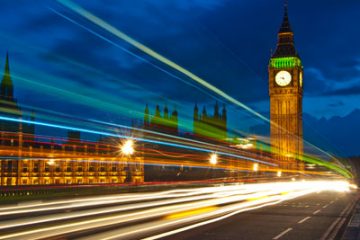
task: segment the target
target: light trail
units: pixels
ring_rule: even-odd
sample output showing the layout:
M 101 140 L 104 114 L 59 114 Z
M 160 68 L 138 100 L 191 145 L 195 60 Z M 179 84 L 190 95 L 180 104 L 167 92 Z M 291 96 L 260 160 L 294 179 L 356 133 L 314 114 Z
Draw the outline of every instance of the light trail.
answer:
M 54 201 L 38 203 L 26 205 L 22 205 L 8 206 L 4 209 L 0 209 L 0 216 L 25 213 L 30 212 L 38 212 L 52 210 L 59 210 L 69 208 L 69 207 L 74 208 L 89 206 L 102 205 L 107 204 L 128 202 L 135 201 L 139 199 L 144 200 L 155 200 L 157 199 L 185 197 L 196 195 L 209 194 L 215 194 L 216 196 L 219 194 L 223 194 L 225 195 L 236 191 L 237 194 L 242 193 L 242 189 L 247 193 L 253 191 L 260 190 L 261 188 L 257 188 L 251 189 L 247 187 L 230 186 L 226 186 L 222 188 L 214 188 L 210 187 L 202 188 L 198 188 L 195 192 L 191 189 L 185 189 L 171 190 L 159 192 L 152 193 L 130 194 L 123 194 L 112 196 L 114 195 L 103 197 L 104 196 L 97 197 L 74 199 L 62 201 Z
M 252 190 L 245 190 L 247 189 L 241 191 L 237 190 L 236 191 L 208 192 L 206 194 L 201 192 L 190 192 L 186 194 L 160 194 L 148 197 L 138 196 L 127 199 L 104 201 L 100 199 L 93 203 L 83 203 L 83 202 L 75 204 L 70 203 L 66 205 L 43 208 L 25 209 L 18 211 L 12 211 L 4 212 L 0 214 L 6 216 L 16 214 L 49 211 L 68 209 L 74 210 L 78 208 L 93 206 L 97 207 L 101 205 L 118 203 L 135 202 L 141 200 L 141 201 L 156 200 L 151 202 L 145 203 L 123 205 L 116 207 L 110 207 L 86 210 L 80 210 L 73 214 L 64 213 L 56 214 L 52 214 L 48 216 L 25 218 L 13 221 L 7 221 L 4 223 L 0 223 L 0 230 L 13 227 L 17 227 L 42 223 L 61 220 L 65 220 L 82 217 L 91 217 L 102 214 L 117 213 L 145 208 L 150 208 L 167 205 L 195 201 L 228 197 L 241 194 L 249 194 L 255 192 Z M 171 200 L 159 200 L 160 199 L 173 199 Z M 242 198 L 242 199 L 246 199 L 248 195 Z M 258 196 L 258 194 L 254 194 L 253 196 Z M 144 213 L 138 213 L 141 215 Z
M 146 46 L 132 38 L 119 30 L 103 20 L 99 18 L 83 8 L 69 0 L 58 0 L 59 3 L 77 13 L 81 16 L 98 26 L 109 32 L 130 44 L 140 50 L 152 57 L 165 64 L 180 72 L 204 87 L 208 89 L 232 103 L 244 109 L 263 120 L 266 122 L 270 122 L 267 118 L 252 109 L 246 105 L 227 94 L 223 91 L 194 74 L 188 70 L 182 67 L 174 62 L 163 56 Z
M 71 130 L 106 136 L 113 137 L 121 139 L 128 139 L 129 136 L 124 135 L 101 131 L 88 129 L 84 128 L 67 126 L 58 124 L 49 123 L 37 121 L 21 119 L 10 117 L 0 116 L 0 120 L 3 120 L 12 122 L 25 123 L 48 127 L 60 129 Z M 174 147 L 185 149 L 192 150 L 209 153 L 211 153 L 214 151 L 211 149 L 202 148 L 198 147 L 190 146 L 174 143 L 148 139 L 136 137 L 133 137 L 134 140 L 139 141 Z M 235 154 L 224 152 L 217 152 L 222 155 L 251 161 L 261 163 L 265 165 L 274 166 L 278 164 L 270 163 L 253 158 L 246 156 L 242 156 Z
M 272 196 L 265 198 L 259 200 L 233 204 L 219 209 L 214 209 L 213 211 L 201 214 L 193 215 L 186 218 L 171 220 L 166 219 L 151 223 L 142 224 L 126 229 L 116 230 L 94 235 L 85 238 L 92 240 L 101 239 L 105 240 L 118 239 L 131 239 L 139 237 L 143 234 L 150 233 L 153 231 L 161 231 L 170 227 L 176 229 L 171 231 L 170 231 L 153 236 L 144 238 L 145 239 L 157 239 L 195 228 L 218 221 L 222 220 L 245 211 L 255 210 L 264 207 L 277 204 L 282 202 L 288 200 L 308 194 L 313 193 L 310 191 L 303 191 L 296 193 L 292 193 L 285 197 L 277 196 Z M 207 219 L 209 218 L 213 218 L 210 220 L 201 221 L 201 219 Z M 181 227 L 183 224 L 191 224 L 185 227 Z M 194 222 L 198 222 L 192 225 Z M 180 226 L 180 228 L 175 227 Z
M 186 84 L 191 86 L 204 93 L 208 95 L 211 95 L 205 91 L 201 88 L 181 78 L 161 67 L 155 64 L 143 57 L 134 53 L 118 44 L 106 37 L 96 32 L 80 23 L 61 13 L 52 8 L 48 8 L 56 14 L 62 17 L 72 23 L 82 28 L 97 37 L 98 37 L 108 43 L 120 49 L 134 57 L 140 60 L 145 62 L 153 67 L 166 74 L 185 83 Z
M 61 235 L 70 236 L 81 231 L 87 231 L 98 229 L 99 234 L 92 234 L 92 239 L 111 239 L 115 238 L 130 239 L 153 235 L 154 232 L 158 234 L 148 239 L 155 239 L 223 219 L 239 213 L 274 204 L 311 193 L 323 191 L 349 191 L 350 186 L 347 182 L 339 181 L 308 181 L 304 182 L 289 182 L 267 183 L 236 185 L 200 188 L 192 188 L 159 192 L 144 194 L 145 199 L 138 196 L 142 194 L 128 194 L 113 196 L 103 196 L 78 199 L 74 199 L 80 204 L 86 203 L 90 200 L 91 209 L 86 210 L 78 209 L 81 205 L 76 206 L 69 204 L 73 199 L 20 206 L 21 211 L 32 209 L 34 217 L 21 217 L 17 219 L 0 221 L 1 230 L 0 239 L 36 239 L 56 237 Z M 54 211 L 60 206 L 68 206 L 60 209 L 64 211 L 36 217 L 42 210 L 42 204 Z M 115 201 L 116 206 L 103 207 L 104 200 Z M 101 230 L 102 228 L 117 225 L 115 230 Z M 25 228 L 21 229 L 22 226 L 32 226 L 32 230 Z M 122 200 L 126 200 L 127 204 L 123 204 Z M 66 222 L 59 222 L 59 220 L 66 220 Z M 125 223 L 132 223 L 130 227 Z M 169 232 L 169 228 L 174 229 Z
M 241 102 L 234 98 L 229 95 L 220 89 L 211 84 L 202 78 L 194 74 L 190 71 L 186 69 L 162 55 L 158 53 L 131 37 L 95 15 L 81 7 L 80 5 L 76 4 L 70 0 L 56 0 L 61 4 L 89 21 L 99 27 L 119 38 L 162 63 L 176 70 L 207 89 L 222 97 L 228 101 L 244 109 L 262 120 L 271 124 L 276 125 L 276 127 L 280 127 L 273 123 L 267 118 Z M 135 53 L 130 52 L 117 44 L 92 30 L 82 25 L 62 14 L 53 9 L 52 9 L 55 13 L 64 18 L 85 29 L 93 34 L 110 43 L 133 55 Z M 329 168 L 336 171 L 345 176 L 349 178 L 351 177 L 351 173 L 346 170 L 339 167 L 333 167 Z M 312 144 L 307 142 L 307 143 L 323 153 L 328 156 L 334 158 L 334 157 L 325 151 Z M 154 65 L 147 60 L 135 54 L 136 58 L 141 58 L 152 65 Z M 305 161 L 306 157 L 302 157 L 299 160 Z M 327 167 L 326 163 L 321 165 Z M 155 65 L 155 67 L 159 69 L 159 67 Z M 167 72 L 161 68 L 160 70 Z M 330 166 L 334 166 L 333 164 Z M 174 77 L 178 78 L 177 76 Z M 337 170 L 342 169 L 339 171 Z
M 10 147 L 4 148 L 2 151 L 3 155 L 12 156 L 9 158 L 22 159 L 30 159 L 41 160 L 56 159 L 59 163 L 66 158 L 68 161 L 79 162 L 102 162 L 108 164 L 122 164 L 122 161 L 119 162 L 119 158 L 117 154 L 118 150 L 118 141 L 115 140 L 114 144 L 111 148 L 108 156 L 103 156 L 103 160 L 96 160 L 99 156 L 90 154 L 78 155 L 80 154 L 73 155 L 72 152 L 64 154 L 62 151 L 36 151 L 34 148 L 32 151 L 22 150 L 22 155 L 26 155 L 28 156 L 16 157 L 14 155 L 18 154 L 18 149 Z M 241 171 L 252 171 L 252 167 L 247 167 L 246 162 L 249 158 L 248 157 L 253 155 L 256 157 L 255 153 L 249 153 L 236 149 L 229 148 L 230 151 L 233 151 L 232 155 L 228 153 L 222 154 L 225 156 L 235 156 L 243 161 L 240 161 L 230 158 L 223 158 L 223 161 L 215 166 L 210 166 L 204 156 L 194 153 L 189 159 L 186 164 L 186 166 L 199 167 L 211 167 L 215 169 L 223 169 Z M 168 159 L 167 161 L 163 161 L 163 155 L 160 151 L 158 154 L 147 155 L 146 162 L 143 164 L 150 164 L 174 166 L 180 166 L 184 164 L 181 161 Z M 346 176 L 347 172 L 336 166 L 320 160 L 303 155 L 304 161 L 326 167 L 343 174 Z M 200 141 L 186 141 L 186 138 L 178 137 L 176 141 L 167 144 L 177 143 L 181 146 L 186 146 L 189 144 L 198 148 L 203 149 Z M 329 175 L 328 173 L 316 171 L 305 171 L 301 174 L 322 175 Z M 220 149 L 224 151 L 228 150 L 226 146 L 217 148 L 210 149 L 206 148 L 208 153 L 211 151 L 216 151 L 220 153 Z M 271 168 L 261 169 L 267 172 L 277 172 L 279 169 Z M 154 141 L 165 143 L 170 140 L 171 134 L 168 138 L 160 139 Z M 286 169 L 282 172 L 294 173 L 298 173 L 298 170 Z M 109 151 L 108 146 L 103 146 L 100 144 L 98 149 Z M 94 145 L 94 142 L 74 142 L 77 143 Z M 7 134 L 17 138 L 19 134 L 11 133 L 7 133 Z M 143 149 L 144 153 L 150 153 L 152 149 Z M 37 138 L 42 138 L 54 140 L 54 138 L 39 136 Z M 15 118 L 11 120 L 22 122 L 28 120 L 20 120 Z M 56 124 L 62 126 L 66 129 L 68 126 Z M 35 124 L 39 121 L 31 121 Z M 59 141 L 65 141 L 61 137 Z M 211 147 L 205 143 L 206 147 Z M 178 154 L 176 150 L 173 154 Z M 121 135 L 117 134 L 115 135 L 118 137 Z M 2 140 L 6 140 L 6 138 L 2 138 Z M 106 158 L 106 162 L 102 161 Z M 131 161 L 127 161 L 128 163 L 132 163 Z M 93 158 L 92 160 L 85 160 Z M 262 159 L 264 163 L 265 158 Z M 268 160 L 271 161 L 270 157 Z M 151 141 L 149 138 L 147 140 Z

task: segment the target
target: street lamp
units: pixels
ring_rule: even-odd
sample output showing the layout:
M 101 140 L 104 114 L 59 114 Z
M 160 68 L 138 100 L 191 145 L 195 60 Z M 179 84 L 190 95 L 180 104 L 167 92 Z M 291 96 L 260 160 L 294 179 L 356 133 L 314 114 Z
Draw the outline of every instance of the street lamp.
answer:
M 125 141 L 122 145 L 120 151 L 121 149 L 122 154 L 127 155 L 125 156 L 129 156 L 131 155 L 135 152 L 134 148 L 134 144 L 133 140 L 129 139 Z
M 53 159 L 49 159 L 47 162 L 47 164 L 51 166 L 55 164 L 55 160 Z
M 209 162 L 213 165 L 216 165 L 217 163 L 217 159 L 218 157 L 216 153 L 212 153 L 210 156 Z
M 254 163 L 253 166 L 253 171 L 256 172 L 259 170 L 259 164 L 258 163 Z
M 131 182 L 131 172 L 130 165 L 129 161 L 132 154 L 134 154 L 135 151 L 134 146 L 134 141 L 132 139 L 128 139 L 122 144 L 120 149 L 122 154 L 128 157 L 129 158 L 127 162 L 127 169 L 125 182 Z

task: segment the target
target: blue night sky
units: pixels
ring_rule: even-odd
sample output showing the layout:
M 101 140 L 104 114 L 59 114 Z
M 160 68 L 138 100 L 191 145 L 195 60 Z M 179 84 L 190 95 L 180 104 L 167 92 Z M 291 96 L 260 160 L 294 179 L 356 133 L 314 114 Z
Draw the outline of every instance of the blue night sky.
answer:
M 0 34 L 0 65 L 4 64 L 6 51 L 9 50 L 11 71 L 15 88 L 15 94 L 20 104 L 39 112 L 43 109 L 74 116 L 80 119 L 94 119 L 111 122 L 129 124 L 130 119 L 139 119 L 146 103 L 154 110 L 156 103 L 178 109 L 181 121 L 191 120 L 194 102 L 212 108 L 216 98 L 226 104 L 229 112 L 229 124 L 232 129 L 249 132 L 261 129 L 260 121 L 207 90 L 202 88 L 181 74 L 149 57 L 120 39 L 82 18 L 55 1 L 17 1 L 1 1 Z M 95 1 L 77 0 L 76 3 L 130 36 L 209 82 L 267 117 L 269 106 L 267 68 L 271 50 L 276 48 L 277 34 L 283 15 L 283 0 L 121 0 Z M 360 21 L 360 2 L 356 0 L 289 0 L 289 15 L 297 49 L 304 64 L 304 131 L 306 139 L 323 148 L 341 155 L 360 155 L 356 137 L 360 134 L 359 120 L 360 116 L 360 29 L 357 25 Z

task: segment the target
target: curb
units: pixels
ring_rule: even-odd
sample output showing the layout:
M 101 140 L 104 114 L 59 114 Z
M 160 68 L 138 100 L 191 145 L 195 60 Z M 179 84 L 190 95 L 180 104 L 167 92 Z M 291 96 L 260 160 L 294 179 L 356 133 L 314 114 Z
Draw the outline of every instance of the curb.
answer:
M 358 200 L 357 203 L 349 222 L 348 225 L 347 225 L 343 235 L 342 236 L 341 240 L 349 240 L 360 239 L 360 204 Z
M 342 239 L 343 233 L 347 230 L 346 227 L 354 210 L 355 207 L 360 206 L 358 196 L 347 205 L 341 213 L 340 215 L 332 224 L 321 238 L 320 240 L 329 240 Z M 354 238 L 348 238 L 350 239 L 345 239 L 348 240 L 354 240 Z

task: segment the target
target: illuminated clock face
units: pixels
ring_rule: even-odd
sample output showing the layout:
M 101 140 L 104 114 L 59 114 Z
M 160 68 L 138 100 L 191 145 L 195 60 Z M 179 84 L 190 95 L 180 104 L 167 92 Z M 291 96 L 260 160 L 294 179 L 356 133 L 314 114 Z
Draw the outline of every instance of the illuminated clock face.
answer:
M 286 86 L 290 83 L 292 78 L 290 73 L 286 71 L 281 71 L 277 73 L 275 77 L 275 82 L 276 80 L 277 85 L 282 86 Z
M 302 72 L 300 72 L 299 79 L 300 87 L 302 87 L 303 83 L 303 76 Z

